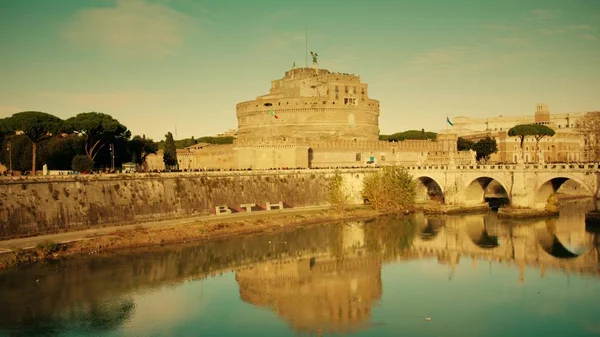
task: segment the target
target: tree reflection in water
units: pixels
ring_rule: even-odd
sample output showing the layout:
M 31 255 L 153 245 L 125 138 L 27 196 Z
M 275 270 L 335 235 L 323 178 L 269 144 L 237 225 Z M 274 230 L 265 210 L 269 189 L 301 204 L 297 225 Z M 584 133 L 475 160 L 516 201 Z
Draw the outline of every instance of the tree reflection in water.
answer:
M 574 214 L 569 213 L 556 220 L 555 231 L 544 220 L 508 224 L 497 219 L 495 214 L 435 217 L 419 215 L 377 218 L 373 221 L 321 225 L 284 232 L 271 233 L 197 243 L 148 248 L 102 254 L 98 256 L 83 256 L 14 268 L 0 272 L 0 332 L 19 330 L 24 335 L 41 331 L 48 334 L 57 334 L 63 331 L 103 332 L 118 329 L 135 313 L 135 305 L 130 298 L 132 293 L 198 279 L 224 272 L 235 271 L 241 300 L 273 310 L 299 331 L 345 331 L 370 326 L 371 311 L 382 297 L 381 267 L 387 262 L 437 257 L 440 262 L 457 264 L 461 255 L 523 265 L 542 265 L 560 270 L 583 271 L 597 270 L 598 252 L 598 234 L 586 233 L 583 218 L 579 219 L 581 212 Z M 566 246 L 586 248 L 578 258 L 563 259 L 551 255 L 556 239 Z
M 101 303 L 93 303 L 89 305 L 78 307 L 53 315 L 42 317 L 32 317 L 21 322 L 10 331 L 11 335 L 18 336 L 41 335 L 54 335 L 66 332 L 80 334 L 93 334 L 104 333 L 117 330 L 128 320 L 135 314 L 135 303 L 129 298 L 123 299 L 113 300 Z

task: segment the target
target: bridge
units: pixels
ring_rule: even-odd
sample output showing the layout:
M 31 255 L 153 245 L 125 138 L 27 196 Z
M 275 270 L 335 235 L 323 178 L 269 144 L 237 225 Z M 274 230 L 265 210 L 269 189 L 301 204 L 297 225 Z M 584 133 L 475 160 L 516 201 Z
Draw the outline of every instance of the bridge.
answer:
M 418 180 L 417 195 L 417 200 L 428 200 L 436 197 L 448 205 L 475 205 L 485 202 L 486 197 L 506 197 L 512 206 L 522 208 L 543 209 L 547 204 L 548 198 L 555 193 L 567 182 L 577 194 L 600 197 L 600 164 L 580 163 L 569 164 L 546 164 L 474 165 L 444 165 L 422 166 L 407 166 L 408 171 Z

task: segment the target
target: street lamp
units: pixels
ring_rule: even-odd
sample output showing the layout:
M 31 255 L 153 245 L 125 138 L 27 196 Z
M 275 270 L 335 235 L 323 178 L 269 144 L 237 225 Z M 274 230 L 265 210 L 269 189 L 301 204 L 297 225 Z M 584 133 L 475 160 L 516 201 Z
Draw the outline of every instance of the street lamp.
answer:
M 114 160 L 115 156 L 114 151 L 114 144 L 111 143 L 110 145 L 111 159 L 111 171 L 114 172 Z
M 12 170 L 12 157 L 11 144 L 9 141 L 7 144 L 7 149 L 9 153 L 9 170 L 12 176 L 13 171 Z

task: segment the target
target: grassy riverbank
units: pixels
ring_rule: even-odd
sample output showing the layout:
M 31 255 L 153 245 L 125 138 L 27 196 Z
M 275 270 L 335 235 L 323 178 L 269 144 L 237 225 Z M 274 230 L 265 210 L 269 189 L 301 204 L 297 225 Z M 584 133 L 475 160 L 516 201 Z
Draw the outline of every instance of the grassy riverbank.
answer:
M 4 253 L 0 254 L 0 269 L 2 269 L 21 264 L 60 258 L 80 254 L 96 254 L 107 251 L 138 247 L 197 241 L 203 241 L 234 236 L 288 230 L 303 226 L 307 226 L 329 222 L 366 220 L 390 213 L 376 211 L 369 207 L 351 207 L 342 212 L 329 209 L 305 209 L 292 212 L 262 212 L 241 216 L 212 216 L 207 219 L 183 221 L 170 225 L 146 223 L 133 226 L 114 227 L 85 231 L 85 237 L 81 232 L 65 233 L 52 236 L 53 240 L 46 240 L 42 237 L 32 238 L 25 240 L 11 240 L 3 242 Z

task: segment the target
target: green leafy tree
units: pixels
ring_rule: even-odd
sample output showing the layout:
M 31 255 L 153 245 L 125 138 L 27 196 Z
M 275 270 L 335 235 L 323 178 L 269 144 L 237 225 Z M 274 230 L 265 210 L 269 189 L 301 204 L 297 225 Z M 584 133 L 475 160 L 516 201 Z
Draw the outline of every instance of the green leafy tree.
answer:
M 31 169 L 32 165 L 32 147 L 31 142 L 27 136 L 23 135 L 9 135 L 4 138 L 1 149 L 0 162 L 4 163 L 8 167 L 12 161 L 12 169 L 15 171 L 25 171 Z M 39 158 L 36 158 L 39 165 Z M 10 151 L 7 150 L 10 146 Z
M 177 157 L 176 148 L 172 133 L 168 132 L 165 136 L 165 146 L 163 154 L 163 160 L 166 169 L 170 169 L 175 168 L 178 162 Z
M 552 136 L 556 133 L 552 129 L 544 125 L 534 124 L 525 124 L 521 125 L 518 125 L 508 130 L 508 135 L 512 137 L 519 137 L 520 139 L 521 157 L 524 158 L 524 147 L 523 145 L 526 137 L 530 136 L 536 138 L 536 155 L 539 141 L 545 136 Z
M 465 151 L 472 150 L 475 143 L 473 141 L 460 137 L 458 137 L 457 142 L 457 150 L 460 151 Z
M 416 183 L 405 168 L 397 166 L 385 166 L 380 170 L 365 177 L 363 183 L 363 190 L 362 192 L 363 198 L 367 199 L 376 210 L 397 210 L 395 211 L 405 210 L 414 205 L 416 193 Z
M 73 131 L 85 137 L 85 145 L 84 150 L 89 159 L 94 161 L 100 150 L 110 143 L 122 139 L 129 139 L 131 132 L 122 124 L 111 116 L 107 114 L 96 112 L 86 112 L 77 115 L 66 120 L 66 125 L 70 131 Z
M 545 125 L 539 125 L 535 124 L 536 131 L 537 132 L 533 135 L 536 140 L 536 150 L 534 155 L 535 157 L 536 162 L 538 158 L 539 145 L 539 141 L 546 136 L 547 136 L 551 137 L 555 135 L 555 131 L 549 127 Z
M 36 172 L 36 160 L 38 143 L 43 140 L 56 135 L 63 129 L 63 121 L 59 118 L 53 115 L 47 113 L 36 111 L 26 111 L 14 114 L 10 117 L 2 120 L 2 125 L 0 129 L 10 133 L 21 132 L 28 137 L 31 143 L 32 154 L 31 169 L 34 176 Z
M 235 137 L 221 137 L 205 136 L 196 139 L 193 137 L 184 139 L 176 140 L 175 143 L 177 149 L 181 149 L 197 144 L 201 143 L 216 144 L 232 144 Z M 158 148 L 164 150 L 165 146 L 165 140 L 161 140 L 158 144 Z
M 495 153 L 498 151 L 496 139 L 490 137 L 486 137 L 473 144 L 472 148 L 476 153 L 476 160 L 480 161 L 481 160 L 485 161 L 489 160 L 491 154 Z
M 393 135 L 380 135 L 379 138 L 381 140 L 393 141 L 416 140 L 424 140 L 428 139 L 435 140 L 437 137 L 437 133 L 433 132 L 428 132 L 423 129 L 421 130 L 410 130 L 402 132 L 391 134 Z
M 72 159 L 76 156 L 84 153 L 84 147 L 85 139 L 78 135 L 70 135 L 62 137 L 53 137 L 42 142 L 38 148 L 38 156 L 41 160 L 42 163 L 46 163 L 49 168 L 56 170 L 70 170 L 71 168 Z
M 132 140 L 128 142 L 128 146 L 133 162 L 142 165 L 145 163 L 147 156 L 151 154 L 155 154 L 158 150 L 158 144 L 151 139 L 146 139 L 145 137 L 135 136 Z
M 94 162 L 86 155 L 77 155 L 72 159 L 71 166 L 73 171 L 82 172 L 88 172 L 92 171 L 94 166 Z

